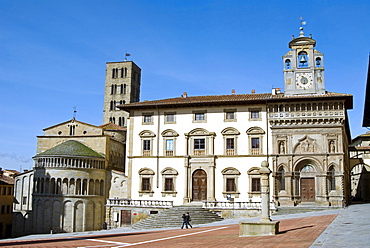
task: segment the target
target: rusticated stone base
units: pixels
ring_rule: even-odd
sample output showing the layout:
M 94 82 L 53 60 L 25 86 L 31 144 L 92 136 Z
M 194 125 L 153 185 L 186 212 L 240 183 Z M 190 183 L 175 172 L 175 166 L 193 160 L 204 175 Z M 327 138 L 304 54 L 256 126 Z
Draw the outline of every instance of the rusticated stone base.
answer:
M 279 221 L 272 221 L 266 222 L 254 221 L 256 222 L 248 221 L 241 221 L 239 224 L 239 237 L 261 236 L 263 236 L 276 235 L 279 231 Z

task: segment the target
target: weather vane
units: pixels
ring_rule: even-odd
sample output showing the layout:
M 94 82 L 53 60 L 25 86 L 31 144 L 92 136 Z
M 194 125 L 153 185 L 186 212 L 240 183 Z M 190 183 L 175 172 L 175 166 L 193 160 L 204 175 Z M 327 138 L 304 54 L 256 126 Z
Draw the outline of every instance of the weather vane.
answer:
M 73 108 L 74 109 L 73 114 L 73 119 L 76 119 L 76 115 L 77 111 L 76 109 L 77 109 L 75 105 Z
M 127 57 L 130 56 L 131 56 L 131 54 L 126 52 L 125 55 L 124 61 L 127 61 Z
M 306 21 L 303 20 L 303 17 L 298 18 L 300 19 L 300 23 L 301 27 L 305 25 L 306 25 Z

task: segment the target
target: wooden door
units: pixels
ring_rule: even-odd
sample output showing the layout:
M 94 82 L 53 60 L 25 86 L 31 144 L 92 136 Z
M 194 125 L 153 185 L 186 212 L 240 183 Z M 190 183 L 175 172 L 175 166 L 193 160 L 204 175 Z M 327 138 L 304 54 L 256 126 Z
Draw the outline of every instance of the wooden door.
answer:
M 313 178 L 301 178 L 301 198 L 302 202 L 314 202 L 315 200 L 315 179 Z
M 121 210 L 121 226 L 131 226 L 131 210 Z
M 192 184 L 192 200 L 195 201 L 200 201 L 207 200 L 207 176 L 204 170 L 197 170 L 193 173 Z

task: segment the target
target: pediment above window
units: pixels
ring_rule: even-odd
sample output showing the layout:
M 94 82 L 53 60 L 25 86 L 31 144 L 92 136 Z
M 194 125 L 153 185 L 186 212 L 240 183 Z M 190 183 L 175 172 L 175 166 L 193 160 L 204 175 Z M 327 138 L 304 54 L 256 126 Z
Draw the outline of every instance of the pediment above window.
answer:
M 212 133 L 205 129 L 201 128 L 198 128 L 194 129 L 187 134 L 184 134 L 188 136 L 195 135 L 193 136 L 198 135 L 214 135 L 216 134 Z
M 232 127 L 229 127 L 225 128 L 224 131 L 223 129 L 221 133 L 223 134 L 221 135 L 239 135 L 240 133 L 238 130 Z
M 161 135 L 164 137 L 176 137 L 180 135 L 175 131 L 171 129 L 166 129 L 168 130 L 163 131 Z
M 139 135 L 141 137 L 153 137 L 157 136 L 151 131 L 149 130 L 144 130 L 140 132 Z
M 167 167 L 168 168 L 163 169 L 161 172 L 162 175 L 178 175 L 178 173 L 175 169 Z
M 240 172 L 236 169 L 231 167 L 227 167 L 229 168 L 224 168 L 226 169 L 222 170 L 222 174 L 225 175 L 240 175 Z
M 247 132 L 248 135 L 253 134 L 265 134 L 265 132 L 262 128 L 258 127 L 252 127 L 248 129 Z
M 139 175 L 153 175 L 155 174 L 153 170 L 149 168 L 143 168 L 139 170 Z

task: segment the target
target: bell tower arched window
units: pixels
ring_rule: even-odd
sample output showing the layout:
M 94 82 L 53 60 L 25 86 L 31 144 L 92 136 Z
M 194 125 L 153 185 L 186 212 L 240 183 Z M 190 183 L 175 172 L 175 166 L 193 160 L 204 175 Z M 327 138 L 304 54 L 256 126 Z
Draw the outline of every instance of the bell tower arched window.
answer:
M 291 69 L 291 63 L 290 59 L 286 59 L 285 62 L 285 69 L 288 69 L 286 70 Z
M 316 67 L 322 67 L 322 63 L 321 58 L 316 58 L 316 64 L 315 62 Z
M 301 68 L 307 68 L 308 66 L 308 56 L 307 52 L 303 51 L 302 51 L 298 53 L 298 67 Z

